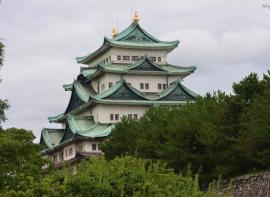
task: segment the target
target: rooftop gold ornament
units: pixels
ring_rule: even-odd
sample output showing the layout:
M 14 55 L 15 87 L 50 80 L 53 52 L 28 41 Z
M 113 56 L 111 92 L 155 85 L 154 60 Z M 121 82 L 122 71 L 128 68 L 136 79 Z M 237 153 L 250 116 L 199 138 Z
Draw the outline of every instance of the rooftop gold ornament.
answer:
M 139 16 L 137 11 L 136 10 L 133 16 L 133 22 L 139 22 Z
M 118 33 L 116 28 L 114 27 L 113 26 L 112 33 L 112 37 L 118 36 L 117 35 Z

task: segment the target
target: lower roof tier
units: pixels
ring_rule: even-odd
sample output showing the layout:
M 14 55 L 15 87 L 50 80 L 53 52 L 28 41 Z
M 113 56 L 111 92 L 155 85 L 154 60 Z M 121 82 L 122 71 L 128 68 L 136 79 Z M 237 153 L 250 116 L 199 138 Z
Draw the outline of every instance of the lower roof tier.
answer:
M 48 152 L 66 145 L 74 141 L 75 139 L 82 138 L 92 139 L 97 138 L 103 138 L 108 136 L 111 132 L 113 126 L 110 124 L 106 124 L 96 123 L 93 121 L 93 117 L 89 116 L 80 116 L 68 115 L 66 119 L 66 125 L 65 129 L 53 129 L 43 128 L 41 132 L 40 144 L 43 145 L 43 152 Z
M 112 105 L 140 105 L 144 106 L 167 105 L 175 105 L 185 103 L 189 101 L 193 101 L 198 95 L 181 84 L 182 83 L 178 80 L 173 83 L 166 89 L 158 94 L 155 99 L 150 99 L 146 97 L 143 93 L 133 87 L 129 84 L 123 79 L 115 84 L 110 88 L 98 94 L 94 95 L 85 87 L 78 81 L 74 81 L 72 91 L 71 97 L 67 108 L 64 113 L 59 115 L 50 117 L 48 118 L 50 122 L 64 122 L 68 114 L 75 114 L 83 111 L 87 108 L 93 105 L 103 104 Z

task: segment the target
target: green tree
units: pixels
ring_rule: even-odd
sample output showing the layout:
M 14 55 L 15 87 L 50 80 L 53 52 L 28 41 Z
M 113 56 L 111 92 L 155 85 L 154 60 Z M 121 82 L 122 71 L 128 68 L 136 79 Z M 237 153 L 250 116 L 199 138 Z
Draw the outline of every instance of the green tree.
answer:
M 267 141 L 269 132 L 269 101 L 268 92 L 270 88 L 270 75 L 268 71 L 261 80 L 256 74 L 252 73 L 239 82 L 233 84 L 234 95 L 227 95 L 221 92 L 218 92 L 197 98 L 196 102 L 174 107 L 156 107 L 148 110 L 140 120 L 136 121 L 132 120 L 120 122 L 112 132 L 110 139 L 105 142 L 101 149 L 105 152 L 105 156 L 108 160 L 121 155 L 135 155 L 144 158 L 149 158 L 166 162 L 168 166 L 173 168 L 177 171 L 184 171 L 189 163 L 193 172 L 200 171 L 200 175 L 202 182 L 206 183 L 217 178 L 221 175 L 227 178 L 250 172 L 254 169 L 258 170 L 263 169 L 270 165 L 269 161 Z M 253 145 L 249 146 L 252 141 Z
M 6 110 L 7 110 L 9 106 L 7 100 L 4 100 L 0 99 L 0 129 L 1 127 L 1 123 L 6 120 L 5 111 Z M 2 42 L 0 42 L 0 70 L 3 64 L 4 54 L 4 46 Z M 0 81 L 1 83 L 1 78 Z
M 244 114 L 242 118 L 241 125 L 241 134 L 239 137 L 239 142 L 238 146 L 239 150 L 244 154 L 247 161 L 246 165 L 248 165 L 250 169 L 255 171 L 258 170 L 262 170 L 269 169 L 270 161 L 270 101 L 270 89 L 268 89 L 263 95 L 256 97 Z
M 26 191 L 17 191 L 11 190 L 0 193 L 0 196 L 11 197 L 39 197 L 44 196 L 61 197 L 76 196 L 80 197 L 119 196 L 133 197 L 150 196 L 186 197 L 217 197 L 217 187 L 213 187 L 207 192 L 203 192 L 199 190 L 197 175 L 195 178 L 188 176 L 185 177 L 170 170 L 160 163 L 147 159 L 140 159 L 128 156 L 129 157 L 116 158 L 109 161 L 101 157 L 94 157 L 87 161 L 82 162 L 78 167 L 75 175 L 70 173 L 67 169 L 50 174 L 35 182 L 31 180 Z
M 4 191 L 7 190 L 24 191 L 28 186 L 29 181 L 32 179 L 36 180 L 40 178 L 41 172 L 41 168 L 45 163 L 40 154 L 40 146 L 32 142 L 35 138 L 32 132 L 21 129 L 11 128 L 4 130 L 0 130 L 0 190 Z

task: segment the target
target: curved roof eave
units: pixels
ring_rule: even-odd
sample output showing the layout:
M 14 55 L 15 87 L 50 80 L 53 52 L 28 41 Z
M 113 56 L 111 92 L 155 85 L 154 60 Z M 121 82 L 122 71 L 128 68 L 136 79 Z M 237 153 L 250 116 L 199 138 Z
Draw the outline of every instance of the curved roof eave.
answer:
M 77 57 L 75 58 L 77 63 L 86 64 L 90 62 L 92 60 L 97 56 L 102 54 L 107 50 L 112 47 L 127 48 L 134 48 L 153 49 L 166 49 L 169 51 L 173 50 L 175 48 L 180 44 L 179 40 L 169 42 L 165 42 L 163 41 L 160 43 L 141 43 L 131 42 L 115 41 L 115 40 L 104 37 L 104 39 L 103 43 L 100 48 L 99 48 L 94 52 L 82 57 Z
M 105 36 L 104 39 L 104 40 L 102 45 L 94 52 L 82 57 L 76 57 L 75 59 L 77 63 L 86 64 L 90 61 L 95 57 L 98 55 L 100 55 L 105 52 L 105 51 L 111 47 L 108 42 Z

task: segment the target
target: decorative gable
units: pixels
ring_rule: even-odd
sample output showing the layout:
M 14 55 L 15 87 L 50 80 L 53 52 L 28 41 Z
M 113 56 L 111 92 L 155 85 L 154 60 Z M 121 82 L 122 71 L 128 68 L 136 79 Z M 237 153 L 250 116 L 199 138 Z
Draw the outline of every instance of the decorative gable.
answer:
M 66 127 L 65 132 L 61 141 L 61 143 L 62 143 L 71 139 L 75 136 L 73 132 L 71 130 L 68 124 L 67 125 L 67 129 Z
M 138 70 L 145 71 L 164 71 L 164 70 L 160 68 L 156 65 L 151 62 L 150 61 L 148 58 L 144 58 L 146 59 L 142 62 L 138 64 L 129 70 L 135 70 L 140 71 Z
M 126 83 L 122 83 L 124 84 L 115 91 L 115 92 L 104 98 L 103 99 L 120 100 L 145 100 L 144 98 L 135 93 L 130 88 Z
M 64 114 L 66 114 L 75 109 L 79 107 L 85 103 L 78 95 L 74 88 L 73 88 L 70 100 L 67 108 L 66 109 Z
M 138 28 L 135 28 L 132 32 L 122 39 L 120 40 L 123 41 L 128 41 L 143 42 L 157 42 L 151 38 L 141 31 L 140 28 L 136 27 Z
M 164 101 L 179 101 L 194 100 L 194 97 L 192 96 L 183 89 L 182 87 L 178 86 L 171 92 L 171 93 L 164 97 L 159 100 Z
M 162 92 L 160 96 L 157 100 L 162 101 L 190 101 L 195 99 L 198 95 L 187 88 L 181 84 L 179 80 L 176 80 L 169 88 Z

